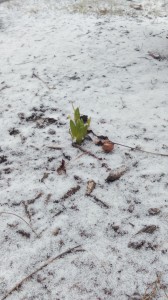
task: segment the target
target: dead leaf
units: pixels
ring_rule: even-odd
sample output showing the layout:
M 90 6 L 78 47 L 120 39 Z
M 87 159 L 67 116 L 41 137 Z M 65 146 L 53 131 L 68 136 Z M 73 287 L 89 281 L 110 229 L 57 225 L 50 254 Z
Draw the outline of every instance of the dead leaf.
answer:
M 136 250 L 143 248 L 142 247 L 145 243 L 145 242 L 143 239 L 142 241 L 134 242 L 129 242 L 128 247 L 128 248 L 132 248 Z
M 49 173 L 44 173 L 44 174 L 41 180 L 39 180 L 43 183 L 45 179 L 47 179 L 49 175 Z
M 86 195 L 90 195 L 95 188 L 96 186 L 96 184 L 94 180 L 89 180 L 87 183 Z
M 153 234 L 158 228 L 156 225 L 148 225 L 146 226 L 138 232 L 135 234 L 146 233 Z
M 107 178 L 106 177 L 106 182 L 112 182 L 116 180 L 120 179 L 121 176 L 125 174 L 124 173 L 127 171 L 127 167 L 126 166 L 122 166 L 114 170 L 110 171 L 110 172 Z
M 153 215 L 152 216 L 156 215 L 160 213 L 160 209 L 158 208 L 150 208 L 148 211 L 149 215 Z
M 131 4 L 130 7 L 136 10 L 143 10 L 142 4 Z
M 30 233 L 23 230 L 20 230 L 16 231 L 16 232 L 24 237 L 29 238 L 30 238 Z
M 66 174 L 65 160 L 62 159 L 61 165 L 57 168 L 57 172 L 59 175 Z
M 57 236 L 60 232 L 61 231 L 60 228 L 54 228 L 52 231 L 52 235 Z
M 161 58 L 160 54 L 151 52 L 148 52 L 149 56 L 150 56 L 155 59 L 157 60 L 161 60 Z

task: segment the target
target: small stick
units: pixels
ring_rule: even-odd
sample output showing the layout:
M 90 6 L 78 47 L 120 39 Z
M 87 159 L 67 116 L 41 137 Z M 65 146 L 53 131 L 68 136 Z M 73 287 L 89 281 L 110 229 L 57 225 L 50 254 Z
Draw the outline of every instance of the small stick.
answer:
M 47 83 L 41 78 L 40 78 L 38 74 L 37 76 L 37 74 L 33 72 L 32 77 L 33 79 L 34 77 L 41 81 L 45 86 L 46 84 L 46 86 L 49 90 L 54 89 L 56 88 L 53 87 L 49 87 Z
M 14 213 L 2 211 L 1 213 L 0 211 L 0 214 L 6 214 L 13 215 L 19 218 L 26 223 L 38 238 L 39 238 L 39 236 L 34 230 L 29 223 L 20 216 Z
M 127 148 L 131 149 L 133 151 L 137 151 L 150 154 L 159 156 L 168 157 L 168 154 L 153 152 L 145 150 L 140 149 L 136 147 L 134 147 L 127 145 L 112 141 L 111 141 L 113 144 Z M 101 136 L 96 135 L 92 130 L 89 130 L 88 133 L 91 133 L 98 138 L 101 139 Z
M 24 201 L 22 202 L 25 210 L 25 212 L 31 224 L 31 217 L 28 207 L 27 203 Z
M 91 194 L 88 194 L 90 195 L 86 195 L 94 199 L 93 201 L 99 205 L 100 206 L 104 208 L 108 209 L 111 207 L 103 201 L 99 199 L 95 196 Z
M 10 88 L 10 86 L 6 85 L 4 86 L 0 89 L 0 91 L 1 91 L 5 89 Z
M 29 279 L 35 274 L 41 270 L 45 267 L 52 263 L 54 261 L 58 259 L 59 259 L 63 258 L 69 254 L 78 252 L 82 252 L 86 250 L 83 249 L 79 247 L 82 247 L 79 245 L 74 247 L 70 249 L 69 249 L 62 253 L 52 258 L 51 258 L 44 262 L 43 263 L 42 265 L 20 281 L 12 288 L 11 288 L 1 300 L 4 300 L 15 291 L 22 286 L 23 283 Z
M 47 148 L 55 150 L 62 150 L 62 147 L 50 146 L 47 147 Z
M 79 145 L 75 143 L 72 143 L 72 146 L 79 149 L 86 154 L 95 158 L 99 160 L 102 160 L 102 158 L 97 157 L 97 156 L 89 151 L 84 149 L 84 148 Z
M 72 188 L 65 193 L 63 197 L 62 196 L 60 200 L 63 201 L 67 200 L 66 199 L 70 197 L 76 193 L 78 192 L 76 191 L 79 191 L 81 187 L 78 185 L 77 186 Z

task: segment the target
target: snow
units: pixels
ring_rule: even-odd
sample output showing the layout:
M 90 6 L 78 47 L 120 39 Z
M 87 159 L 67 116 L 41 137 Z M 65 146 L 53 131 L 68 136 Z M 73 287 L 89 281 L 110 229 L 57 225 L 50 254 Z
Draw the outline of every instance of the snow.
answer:
M 120 2 L 113 7 L 122 9 L 122 14 L 117 13 L 101 15 L 98 11 L 103 4 L 94 2 L 88 12 L 89 1 L 85 2 L 85 10 L 83 14 L 76 8 L 82 1 L 30 1 L 12 0 L 0 4 L 0 126 L 1 130 L 0 153 L 0 198 L 0 300 L 18 282 L 35 270 L 45 261 L 71 248 L 80 245 L 85 251 L 68 255 L 51 263 L 25 282 L 20 288 L 9 295 L 7 299 L 83 300 L 130 299 L 142 299 L 148 285 L 156 280 L 157 274 L 161 273 L 161 281 L 167 288 L 168 280 L 167 272 L 168 268 L 167 252 L 168 248 L 168 215 L 167 211 L 168 193 L 168 182 L 167 157 L 154 155 L 136 151 L 116 145 L 114 152 L 107 154 L 92 142 L 87 140 L 81 146 L 103 160 L 100 160 L 83 153 L 72 146 L 67 116 L 72 114 L 72 100 L 75 107 L 79 106 L 81 112 L 92 118 L 91 129 L 99 135 L 106 135 L 114 142 L 136 147 L 149 151 L 168 154 L 167 124 L 168 89 L 167 70 L 168 60 L 167 17 L 167 1 Z M 113 170 L 124 165 L 128 171 L 118 180 L 108 184 L 105 180 L 110 172 L 102 164 Z M 108 208 L 95 201 L 93 197 L 85 195 L 88 180 L 96 181 L 96 189 L 90 194 L 107 204 Z M 137 233 L 147 225 L 156 225 L 156 230 L 152 233 Z M 66 174 L 58 175 L 57 170 L 63 158 L 66 163 Z M 160 288 L 156 299 L 165 299 L 164 290 Z M 66 198 L 65 193 L 78 186 L 79 190 Z M 149 215 L 149 208 L 157 208 L 161 211 L 155 215 Z M 130 243 L 143 242 L 143 245 L 137 249 L 130 247 Z M 139 11 L 129 6 L 133 4 L 142 4 L 143 9 Z M 23 218 L 39 236 L 39 238 L 25 222 L 15 215 L 3 213 L 13 213 Z M 152 57 L 150 53 L 159 55 L 159 60 Z M 62 149 L 51 149 L 55 147 Z

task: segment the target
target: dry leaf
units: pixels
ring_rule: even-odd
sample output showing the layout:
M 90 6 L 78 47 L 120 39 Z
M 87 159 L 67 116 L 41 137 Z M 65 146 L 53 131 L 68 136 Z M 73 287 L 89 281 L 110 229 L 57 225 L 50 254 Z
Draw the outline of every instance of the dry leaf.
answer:
M 141 4 L 131 4 L 130 7 L 136 10 L 143 10 L 143 8 Z
M 120 167 L 114 170 L 110 171 L 110 172 L 107 178 L 106 177 L 106 182 L 112 182 L 119 179 L 127 170 L 127 167 L 125 166 L 121 166 L 123 167 Z
M 45 179 L 47 179 L 49 175 L 49 173 L 44 173 L 44 174 L 41 180 L 39 180 L 43 183 Z
M 95 188 L 96 186 L 96 184 L 94 180 L 89 180 L 87 183 L 86 195 L 90 195 Z
M 61 164 L 57 169 L 57 172 L 60 176 L 62 174 L 66 174 L 65 160 L 64 162 L 63 158 Z
M 157 60 L 161 60 L 161 58 L 160 54 L 156 53 L 148 52 L 149 55 L 153 58 Z
M 158 228 L 156 225 L 148 225 L 146 226 L 138 232 L 135 234 L 146 233 L 153 234 Z

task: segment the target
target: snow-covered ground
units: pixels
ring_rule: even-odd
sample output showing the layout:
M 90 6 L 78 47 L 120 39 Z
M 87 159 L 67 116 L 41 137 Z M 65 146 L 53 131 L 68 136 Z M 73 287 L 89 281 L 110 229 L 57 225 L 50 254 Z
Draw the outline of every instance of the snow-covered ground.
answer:
M 168 3 L 164 1 L 106 1 L 54 1 L 13 0 L 0 3 L 0 177 L 0 299 L 23 300 L 38 299 L 43 300 L 133 300 L 166 299 L 168 280 L 168 157 L 143 153 L 116 145 L 113 152 L 106 154 L 91 141 L 87 140 L 81 146 L 96 155 L 100 160 L 85 154 L 72 146 L 67 116 L 72 113 L 72 100 L 75 107 L 79 106 L 82 113 L 92 117 L 91 129 L 99 135 L 106 135 L 112 141 L 149 151 L 168 154 L 168 17 Z M 82 251 L 70 253 L 49 264 L 29 278 L 17 289 L 7 296 L 9 290 L 46 261 L 78 245 Z M 122 166 L 126 167 L 128 171 L 118 180 L 108 184 L 105 180 L 110 171 Z M 94 180 L 96 186 L 91 195 L 85 195 L 88 180 Z M 57 170 L 61 163 L 65 159 L 66 173 L 58 174 Z M 160 278 L 157 291 L 155 284 L 146 292 L 148 285 Z M 145 294 L 153 291 L 153 296 L 147 298 Z

